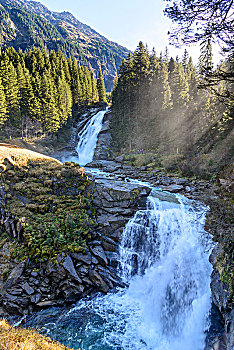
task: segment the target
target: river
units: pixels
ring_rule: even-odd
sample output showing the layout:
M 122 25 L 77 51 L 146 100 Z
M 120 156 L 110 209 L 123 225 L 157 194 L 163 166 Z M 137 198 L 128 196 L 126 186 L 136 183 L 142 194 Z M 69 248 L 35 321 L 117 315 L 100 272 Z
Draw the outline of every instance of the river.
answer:
M 147 201 L 147 208 L 136 212 L 135 216 L 128 222 L 123 232 L 119 250 L 119 259 L 118 272 L 128 287 L 116 289 L 105 295 L 100 293 L 92 297 L 84 298 L 68 309 L 52 308 L 33 315 L 28 321 L 29 326 L 38 327 L 42 333 L 48 335 L 69 346 L 86 350 L 204 350 L 205 346 L 206 333 L 209 328 L 209 315 L 211 304 L 210 277 L 212 268 L 208 260 L 212 246 L 211 236 L 204 230 L 204 225 L 207 208 L 199 202 L 190 200 L 179 194 L 169 194 L 163 198 L 160 188 L 152 187 L 152 191 Z M 93 116 L 80 133 L 77 148 L 79 164 L 84 165 L 92 161 L 99 131 L 100 132 L 105 110 Z M 144 185 L 151 186 L 145 182 Z

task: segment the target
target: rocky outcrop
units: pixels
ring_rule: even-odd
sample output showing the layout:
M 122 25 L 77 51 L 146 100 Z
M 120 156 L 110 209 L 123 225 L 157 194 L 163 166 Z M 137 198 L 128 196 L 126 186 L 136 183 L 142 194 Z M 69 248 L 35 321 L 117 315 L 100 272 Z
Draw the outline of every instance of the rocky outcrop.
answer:
M 93 179 L 93 205 L 96 209 L 96 226 L 94 232 L 92 232 L 92 239 L 88 241 L 87 246 L 82 252 L 64 252 L 57 256 L 56 262 L 41 261 L 37 263 L 27 260 L 15 265 L 8 277 L 4 282 L 0 291 L 1 297 L 1 306 L 6 313 L 11 314 L 18 314 L 22 315 L 39 309 L 57 305 L 62 305 L 74 302 L 85 295 L 90 294 L 96 291 L 100 291 L 105 293 L 117 286 L 122 286 L 123 284 L 116 271 L 116 267 L 118 263 L 118 243 L 121 237 L 122 232 L 126 223 L 138 208 L 144 207 L 148 195 L 150 191 L 147 187 L 136 185 L 127 184 L 122 181 L 107 180 L 101 177 Z
M 230 297 L 227 286 L 222 282 L 219 271 L 218 271 L 216 266 L 217 260 L 222 253 L 222 247 L 219 243 L 213 250 L 210 256 L 210 261 L 213 266 L 213 270 L 211 278 L 212 279 L 211 286 L 212 295 L 214 303 L 217 307 L 224 320 L 225 336 L 225 342 L 227 350 L 232 350 L 234 345 L 234 310 L 230 308 Z
M 111 154 L 111 142 L 110 127 L 111 111 L 107 111 L 104 117 L 103 122 L 102 128 L 98 136 L 97 144 L 96 145 L 94 156 L 94 160 L 105 160 L 109 158 Z

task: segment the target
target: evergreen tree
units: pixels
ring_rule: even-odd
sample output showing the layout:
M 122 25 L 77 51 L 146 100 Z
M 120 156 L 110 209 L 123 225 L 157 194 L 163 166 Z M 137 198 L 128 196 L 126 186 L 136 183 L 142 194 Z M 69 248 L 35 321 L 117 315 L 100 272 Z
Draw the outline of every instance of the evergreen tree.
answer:
M 106 91 L 104 83 L 104 81 L 101 69 L 100 68 L 98 77 L 97 82 L 97 87 L 99 99 L 100 103 L 101 102 L 107 103 L 106 95 Z
M 189 87 L 187 79 L 181 63 L 177 64 L 174 70 L 171 74 L 170 85 L 171 88 L 173 105 L 176 110 L 183 110 L 185 114 L 185 112 L 188 106 L 189 98 Z
M 0 126 L 2 126 L 5 122 L 7 119 L 7 105 L 4 92 L 4 89 L 2 85 L 1 78 L 0 80 Z
M 64 125 L 67 120 L 70 115 L 71 117 L 72 101 L 72 96 L 70 88 L 68 84 L 65 79 L 65 75 L 63 73 L 62 77 L 58 77 L 58 82 L 57 97 L 58 95 L 57 104 L 59 116 L 59 122 L 60 120 L 59 126 Z
M 0 63 L 0 77 L 2 80 L 2 84 L 4 89 L 5 97 L 7 105 L 7 111 L 10 117 L 11 122 L 16 125 L 19 125 L 20 119 L 20 111 L 19 100 L 18 95 L 19 97 L 19 91 L 16 71 L 13 65 L 9 60 L 8 56 L 4 53 L 3 54 Z
M 60 127 L 60 118 L 58 109 L 56 101 L 56 90 L 54 81 L 50 72 L 46 71 L 45 71 L 42 77 L 42 81 L 40 95 L 42 103 L 41 108 L 42 106 L 42 114 L 41 119 L 42 125 L 45 131 L 49 132 L 53 132 L 57 131 Z

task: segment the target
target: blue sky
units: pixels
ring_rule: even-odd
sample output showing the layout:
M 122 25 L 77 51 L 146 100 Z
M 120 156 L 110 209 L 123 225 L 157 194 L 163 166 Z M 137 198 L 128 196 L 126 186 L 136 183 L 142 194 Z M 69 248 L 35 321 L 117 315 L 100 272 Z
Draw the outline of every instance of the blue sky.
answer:
M 104 0 L 38 0 L 43 4 L 47 6 L 50 10 L 59 12 L 66 11 L 70 12 L 82 22 L 89 25 L 98 32 L 109 39 L 118 43 L 134 51 L 140 40 L 148 44 L 150 51 L 154 46 L 157 53 L 164 50 L 167 45 L 170 53 L 174 58 L 177 55 L 182 56 L 184 49 L 179 50 L 168 44 L 167 33 L 172 23 L 168 18 L 163 15 L 163 10 L 166 4 L 164 0 L 117 0 L 119 1 Z M 199 56 L 199 48 L 188 48 L 187 48 L 196 63 Z

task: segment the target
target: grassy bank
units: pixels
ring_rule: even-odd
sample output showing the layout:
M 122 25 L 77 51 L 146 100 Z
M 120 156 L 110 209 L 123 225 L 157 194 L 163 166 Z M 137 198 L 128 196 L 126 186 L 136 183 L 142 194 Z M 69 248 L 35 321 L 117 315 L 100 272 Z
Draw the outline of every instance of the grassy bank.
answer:
M 11 147 L 0 146 L 0 158 L 1 184 L 3 187 L 3 195 L 1 204 L 4 209 L 9 220 L 13 220 L 16 228 L 20 228 L 17 234 L 8 230 L 3 225 L 1 228 L 1 247 L 6 241 L 10 242 L 11 250 L 11 258 L 20 261 L 28 258 L 40 261 L 44 259 L 54 260 L 59 253 L 69 251 L 77 252 L 85 250 L 86 242 L 91 238 L 90 233 L 94 223 L 92 219 L 92 208 L 89 198 L 91 194 L 89 190 L 90 183 L 83 169 L 78 164 L 72 163 L 67 163 L 63 164 L 54 159 L 29 150 Z
M 0 349 L 3 350 L 69 350 L 70 348 L 60 344 L 47 337 L 40 335 L 36 330 L 32 330 L 21 328 L 15 328 L 11 326 L 3 319 L 0 322 Z

